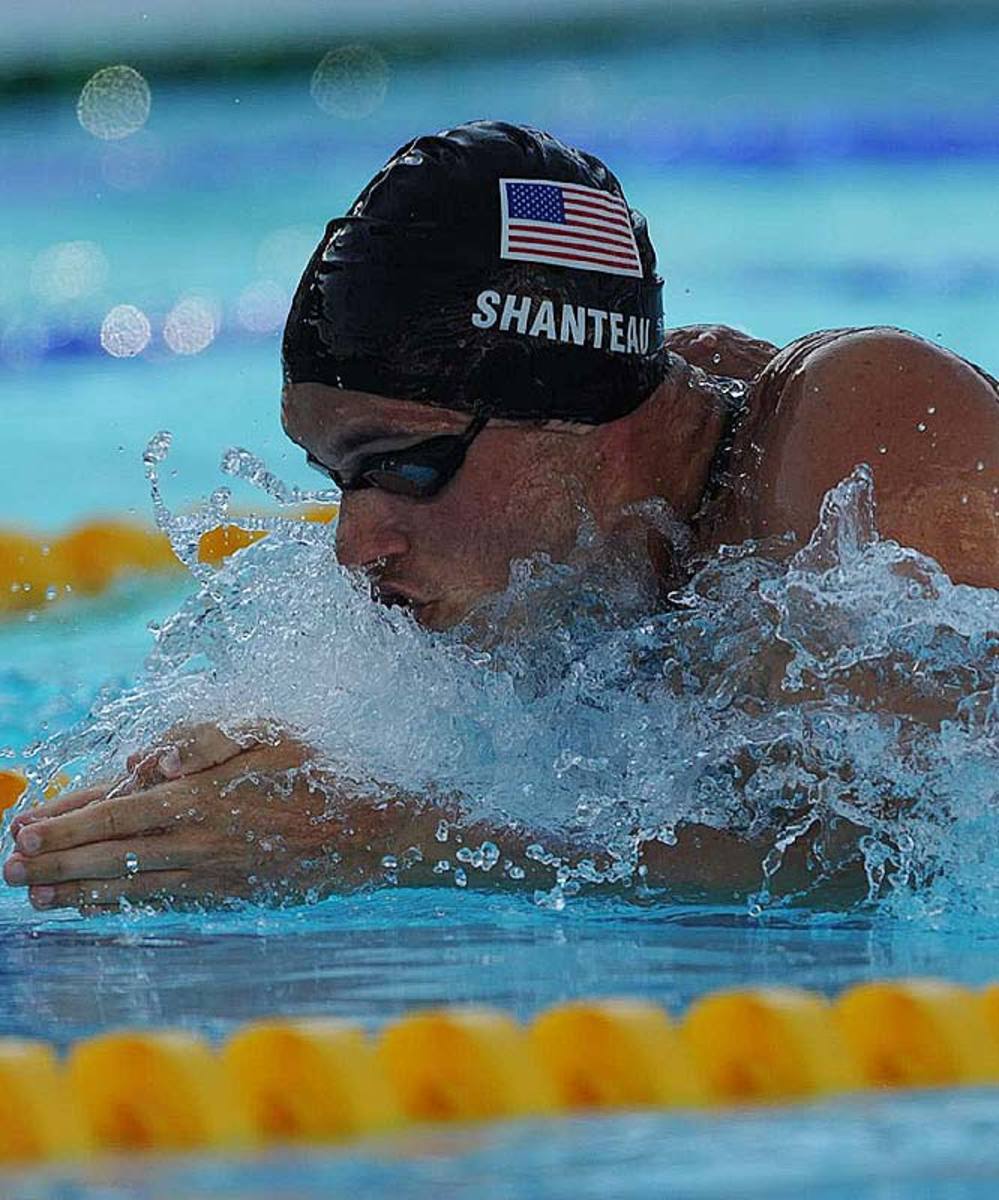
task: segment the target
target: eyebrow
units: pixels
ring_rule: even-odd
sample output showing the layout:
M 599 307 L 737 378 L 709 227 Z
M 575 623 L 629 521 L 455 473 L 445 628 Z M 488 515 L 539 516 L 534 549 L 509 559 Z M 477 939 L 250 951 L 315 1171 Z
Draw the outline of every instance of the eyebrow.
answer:
M 342 458 L 368 443 L 383 440 L 419 441 L 435 436 L 433 432 L 406 430 L 373 425 L 356 428 L 333 440 L 332 449 L 336 451 L 335 458 Z

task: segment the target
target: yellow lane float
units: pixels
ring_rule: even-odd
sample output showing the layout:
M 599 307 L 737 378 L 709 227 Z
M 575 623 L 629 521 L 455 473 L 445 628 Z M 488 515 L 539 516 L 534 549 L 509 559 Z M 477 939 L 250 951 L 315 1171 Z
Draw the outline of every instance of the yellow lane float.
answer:
M 37 609 L 68 594 L 94 595 L 103 591 L 125 575 L 140 573 L 177 573 L 184 570 L 165 535 L 138 522 L 117 518 L 89 520 L 60 536 L 46 537 L 15 530 L 0 530 L 0 614 Z M 204 532 L 199 539 L 199 561 L 218 567 L 228 556 L 267 535 L 265 531 L 247 530 L 234 521 Z M 339 511 L 336 504 L 300 510 L 295 517 L 312 522 L 329 523 Z
M 235 1148 L 249 1141 L 250 1124 L 244 1101 L 232 1088 L 220 1060 L 205 1041 L 187 1032 L 169 1030 L 153 1032 L 113 1032 L 84 1040 L 72 1047 L 67 1064 L 68 1085 L 77 1102 L 91 1144 L 104 1151 L 187 1151 L 211 1148 Z
M 65 1085 L 62 1070 L 52 1047 L 45 1043 L 14 1038 L 1 1038 L 0 1043 L 0 1163 L 49 1160 L 78 1157 L 88 1150 L 88 1143 L 77 1107 L 71 1103 L 71 1094 Z
M 664 1010 L 650 1002 L 626 999 L 609 999 L 600 1001 L 576 1001 L 559 1005 L 538 1016 L 531 1027 L 532 1041 L 541 1066 L 554 1085 L 558 1107 L 565 1110 L 693 1106 L 707 1099 L 701 1080 L 695 1073 L 687 1048 Z
M 20 771 L 3 768 L 0 772 L 0 814 L 12 807 L 18 802 L 28 785 L 28 780 Z
M 718 992 L 699 998 L 676 1025 L 657 1005 L 638 999 L 574 1001 L 544 1011 L 526 1028 L 502 1012 L 478 1007 L 446 1007 L 410 1013 L 370 1038 L 351 1023 L 329 1019 L 255 1021 L 236 1031 L 218 1051 L 193 1034 L 176 1031 L 120 1031 L 88 1038 L 74 1045 L 62 1065 L 47 1044 L 0 1037 L 0 1163 L 30 1163 L 111 1151 L 220 1151 L 294 1143 L 326 1144 L 426 1123 L 479 1121 L 606 1109 L 683 1109 L 781 1102 L 889 1088 L 999 1084 L 999 984 L 978 993 L 940 980 L 903 980 L 856 985 L 831 1004 L 818 994 L 790 987 Z
M 778 1102 L 848 1090 L 859 1083 L 859 1076 L 844 1047 L 843 1040 L 828 1002 L 817 994 L 790 987 L 774 987 L 750 991 L 725 991 L 702 997 L 690 1007 L 683 1024 L 683 1035 L 712 1100 L 717 1103 Z
M 937 980 L 902 980 L 860 984 L 839 997 L 835 1009 L 853 1059 L 858 1063 L 865 1086 L 871 1087 L 916 1087 L 990 1083 L 999 1079 L 999 1038 L 994 1023 L 991 1028 L 981 998 L 956 985 Z
M 358 1026 L 331 1019 L 261 1021 L 249 1024 L 230 1038 L 221 1054 L 231 1086 L 248 1111 L 255 1138 L 264 1143 L 296 1141 L 322 1143 L 386 1129 L 401 1121 L 397 1103 L 372 1043 Z
M 380 1057 L 405 1117 L 414 1122 L 449 1122 L 535 1115 L 555 1110 L 554 1088 L 536 1061 L 526 1031 L 506 1014 L 485 1008 L 468 1007 L 431 1010 L 409 1015 L 387 1027 L 379 1042 Z

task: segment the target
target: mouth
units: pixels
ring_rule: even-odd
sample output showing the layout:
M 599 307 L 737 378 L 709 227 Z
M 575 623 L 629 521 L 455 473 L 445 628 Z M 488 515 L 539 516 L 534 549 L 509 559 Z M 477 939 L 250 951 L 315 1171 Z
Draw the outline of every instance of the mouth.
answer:
M 422 600 L 397 585 L 381 581 L 371 583 L 371 594 L 374 601 L 386 607 L 399 607 L 408 610 L 418 619 L 421 611 L 429 606 L 433 601 Z

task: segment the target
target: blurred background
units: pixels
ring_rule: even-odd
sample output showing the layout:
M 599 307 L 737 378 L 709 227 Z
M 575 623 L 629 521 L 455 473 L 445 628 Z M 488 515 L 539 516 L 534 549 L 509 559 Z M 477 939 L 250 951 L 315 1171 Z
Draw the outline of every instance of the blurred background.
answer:
M 6 0 L 0 34 L 0 446 L 0 524 L 55 530 L 94 513 L 151 515 L 140 452 L 159 428 L 176 435 L 166 478 L 168 501 L 182 507 L 223 482 L 217 463 L 227 446 L 245 445 L 291 482 L 315 483 L 278 426 L 279 334 L 293 286 L 327 219 L 342 212 L 384 159 L 409 137 L 476 117 L 535 123 L 606 158 L 649 221 L 665 278 L 668 323 L 725 322 L 782 343 L 814 328 L 881 323 L 902 325 L 999 371 L 999 4 L 893 0 L 317 0 Z

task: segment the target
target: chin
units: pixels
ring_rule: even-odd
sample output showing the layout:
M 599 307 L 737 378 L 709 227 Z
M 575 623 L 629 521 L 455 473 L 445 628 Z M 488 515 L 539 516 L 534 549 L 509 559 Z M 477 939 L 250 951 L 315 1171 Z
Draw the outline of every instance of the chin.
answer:
M 476 598 L 459 600 L 439 600 L 429 602 L 412 610 L 414 618 L 421 627 L 437 632 L 443 632 L 454 628 L 462 623 L 475 607 Z
M 422 605 L 416 606 L 411 610 L 414 620 L 423 628 L 434 631 L 443 631 L 453 627 L 460 618 L 455 618 L 441 601 L 433 601 Z

